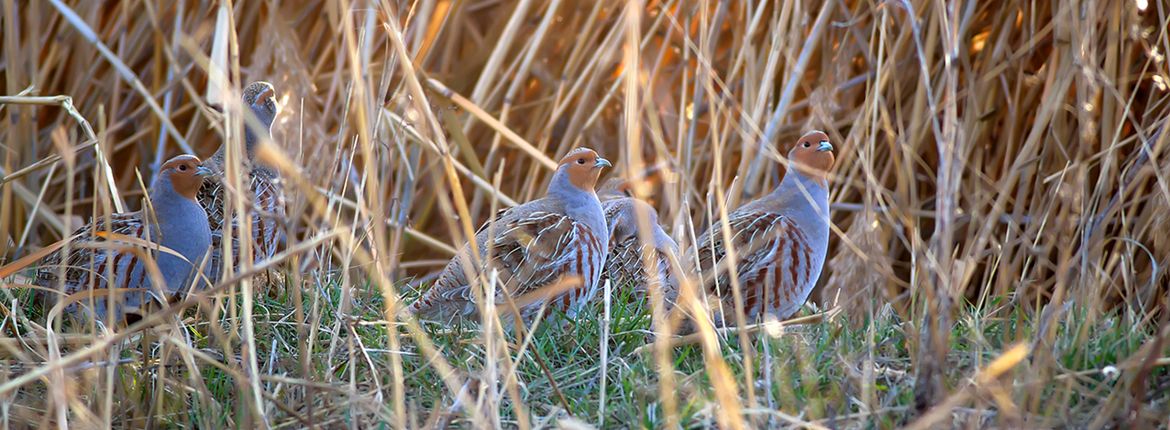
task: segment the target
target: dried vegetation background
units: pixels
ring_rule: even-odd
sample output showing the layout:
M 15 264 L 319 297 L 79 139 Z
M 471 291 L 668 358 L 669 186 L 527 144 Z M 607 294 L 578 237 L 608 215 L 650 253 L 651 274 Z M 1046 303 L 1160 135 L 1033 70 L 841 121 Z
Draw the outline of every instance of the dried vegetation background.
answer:
M 589 1 L 121 1 L 3 0 L 0 109 L 0 259 L 10 262 L 60 239 L 95 214 L 137 205 L 160 160 L 184 151 L 207 157 L 223 142 L 223 117 L 213 106 L 235 96 L 209 83 L 209 61 L 224 70 L 235 88 L 251 80 L 271 80 L 283 105 L 267 160 L 282 166 L 290 182 L 290 248 L 268 283 L 222 285 L 220 291 L 258 297 L 199 304 L 206 311 L 171 320 L 152 334 L 70 338 L 21 310 L 19 289 L 4 289 L 0 418 L 18 427 L 37 423 L 338 426 L 381 421 L 416 427 L 452 402 L 462 382 L 457 374 L 443 379 L 448 396 L 420 404 L 410 393 L 424 381 L 402 361 L 428 357 L 441 374 L 447 365 L 417 325 L 392 322 L 397 298 L 427 284 L 469 233 L 500 208 L 541 196 L 555 159 L 575 146 L 591 146 L 615 162 L 617 176 L 657 166 L 665 172 L 643 188 L 684 248 L 709 224 L 719 198 L 734 208 L 779 181 L 788 144 L 809 128 L 825 129 L 838 149 L 830 257 L 814 300 L 819 308 L 840 311 L 823 324 L 859 332 L 865 353 L 832 357 L 862 369 L 825 402 L 852 406 L 836 410 L 841 423 L 866 421 L 884 412 L 896 416 L 885 425 L 1103 425 L 1166 420 L 1170 238 L 1170 65 L 1170 4 L 1157 1 L 799 1 L 791 2 Z M 702 356 L 715 392 L 691 399 L 693 424 L 729 426 L 802 422 L 800 404 L 765 405 L 779 415 L 737 413 L 757 406 L 750 383 L 727 373 L 716 350 Z M 1060 358 L 1069 344 L 1093 344 L 1100 325 L 1131 327 L 1140 348 L 1114 359 L 1121 377 L 1103 389 L 1093 365 L 1069 370 Z M 889 321 L 907 341 L 901 362 L 875 362 L 875 321 Z M 898 367 L 906 394 L 884 402 L 875 372 Z M 540 425 L 514 415 L 517 407 L 462 419 L 483 424 Z M 1004 319 L 1007 342 L 989 341 L 977 327 Z M 953 368 L 955 349 L 984 349 L 982 359 Z

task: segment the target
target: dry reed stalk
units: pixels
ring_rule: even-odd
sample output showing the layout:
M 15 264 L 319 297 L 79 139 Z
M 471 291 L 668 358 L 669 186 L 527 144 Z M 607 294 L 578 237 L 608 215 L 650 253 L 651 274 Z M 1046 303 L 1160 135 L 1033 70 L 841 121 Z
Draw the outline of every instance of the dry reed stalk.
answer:
M 354 427 L 380 420 L 407 427 L 420 408 L 408 395 L 417 385 L 409 355 L 378 356 L 373 336 L 346 321 L 375 306 L 382 320 L 392 320 L 400 286 L 432 275 L 436 267 L 418 262 L 447 259 L 497 209 L 540 195 L 555 159 L 573 146 L 590 145 L 629 169 L 652 162 L 670 165 L 676 180 L 638 194 L 650 196 L 687 259 L 694 236 L 725 213 L 775 184 L 783 174 L 785 146 L 808 128 L 824 128 L 840 149 L 832 186 L 834 233 L 820 302 L 839 296 L 844 317 L 853 322 L 915 321 L 906 338 L 929 419 L 948 416 L 945 410 L 1001 410 L 1004 425 L 1124 424 L 1151 416 L 1149 387 L 1159 383 L 1157 370 L 1127 365 L 1123 389 L 1102 393 L 1063 359 L 1068 345 L 1092 345 L 1101 324 L 1127 324 L 1139 330 L 1164 324 L 1170 244 L 1164 237 L 1170 196 L 1167 168 L 1170 13 L 1162 2 L 1035 3 L 941 2 L 929 0 L 760 3 L 659 1 L 459 2 L 336 1 L 275 6 L 264 2 L 3 2 L 3 101 L 68 96 L 76 111 L 49 106 L 0 104 L 0 257 L 10 262 L 66 237 L 75 223 L 135 206 L 136 172 L 182 150 L 205 156 L 242 129 L 209 108 L 206 89 L 234 87 L 254 78 L 273 81 L 286 108 L 273 131 L 297 188 L 289 207 L 290 251 L 262 269 L 290 264 L 283 288 L 265 289 L 240 278 L 200 304 L 202 318 L 154 320 L 167 328 L 144 338 L 119 332 L 81 348 L 56 328 L 15 307 L 5 314 L 4 341 L 30 373 L 11 375 L 0 391 L 17 394 L 13 425 L 155 423 L 172 411 L 196 410 L 176 422 L 204 427 L 247 424 L 339 425 L 346 415 Z M 802 405 L 784 402 L 809 389 L 774 368 L 789 357 L 766 353 L 703 328 L 700 348 L 711 389 L 700 398 L 684 397 L 693 375 L 678 375 L 666 335 L 657 337 L 652 365 L 666 423 L 678 423 L 691 401 L 717 406 L 709 423 L 832 422 L 801 416 Z M 512 356 L 507 335 L 496 327 L 482 372 L 498 402 L 477 401 L 428 334 L 408 320 L 379 334 L 391 350 L 418 353 L 437 368 L 450 405 L 458 396 L 466 419 L 540 427 L 545 406 L 529 398 L 523 368 L 536 366 L 537 341 L 527 336 Z M 880 391 L 884 333 L 870 324 L 861 351 L 846 351 L 838 360 L 861 359 L 860 393 L 829 393 L 824 397 L 850 405 L 855 394 L 867 410 L 809 410 L 856 422 L 907 416 L 906 408 L 889 403 L 899 390 Z M 950 327 L 978 327 L 1024 317 L 1006 339 L 1030 342 L 1027 382 L 1010 389 L 998 381 L 973 390 L 957 382 L 984 365 L 954 366 L 970 357 L 995 357 L 1005 346 L 984 332 L 954 338 Z M 173 367 L 107 365 L 97 378 L 72 378 L 72 365 L 98 360 L 114 363 L 118 351 L 145 362 L 172 359 Z M 292 403 L 279 402 L 270 374 L 287 375 L 303 397 Z M 239 389 L 227 396 L 202 376 L 215 370 Z M 623 410 L 610 390 L 601 419 L 610 424 Z M 209 63 L 220 64 L 228 86 L 210 84 Z M 760 386 L 781 394 L 776 411 L 761 407 L 769 397 Z M 807 346 L 794 355 L 801 366 L 815 359 Z M 0 291 L 6 309 L 22 296 Z M 137 374 L 158 376 L 154 384 L 135 384 Z M 609 370 L 623 358 L 610 345 Z M 165 345 L 157 356 L 146 352 L 150 343 Z M 66 383 L 50 390 L 40 377 Z

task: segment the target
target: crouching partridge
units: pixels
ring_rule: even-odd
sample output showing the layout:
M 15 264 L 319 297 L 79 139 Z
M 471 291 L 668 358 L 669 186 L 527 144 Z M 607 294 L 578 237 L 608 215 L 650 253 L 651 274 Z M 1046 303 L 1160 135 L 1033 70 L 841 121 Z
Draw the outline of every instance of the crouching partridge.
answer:
M 194 155 L 180 155 L 166 162 L 151 187 L 149 194 L 151 211 L 113 214 L 109 217 L 102 217 L 76 231 L 67 256 L 61 249 L 45 257 L 36 274 L 36 284 L 51 289 L 60 289 L 66 296 L 87 292 L 92 293 L 65 308 L 67 313 L 78 315 L 78 304 L 85 310 L 83 314 L 105 322 L 109 314 L 114 322 L 132 322 L 142 316 L 144 306 L 153 294 L 162 293 L 166 301 L 193 286 L 203 287 L 205 279 L 199 271 L 211 244 L 211 235 L 206 213 L 194 198 L 209 171 Z M 151 255 L 161 277 L 153 277 L 145 255 Z M 109 297 L 115 297 L 113 309 L 106 303 Z M 163 281 L 163 285 L 155 285 L 155 279 Z
M 529 322 L 544 305 L 562 310 L 571 317 L 596 294 L 605 262 L 609 232 L 595 187 L 602 168 L 610 166 L 609 162 L 590 149 L 580 147 L 564 156 L 552 178 L 545 197 L 506 210 L 479 230 L 475 237 L 479 258 L 472 258 L 470 247 L 466 246 L 449 263 L 431 288 L 408 309 L 421 319 L 445 322 L 461 319 L 478 319 L 481 304 L 477 304 L 473 288 L 479 288 L 480 273 L 486 280 L 494 271 L 500 280 L 493 300 L 504 316 L 513 315 L 510 305 L 514 303 L 522 319 Z M 563 288 L 570 281 L 574 287 Z M 477 267 L 477 261 L 482 262 L 483 268 Z
M 676 280 L 671 273 L 669 254 L 678 255 L 678 246 L 674 239 L 665 232 L 659 223 L 657 211 L 647 203 L 628 195 L 628 182 L 620 178 L 613 178 L 606 182 L 598 192 L 610 231 L 610 238 L 604 274 L 610 278 L 614 287 L 632 287 L 637 294 L 648 294 L 651 288 L 660 288 L 668 310 L 676 302 L 678 290 Z M 651 241 L 645 244 L 639 234 L 638 212 L 646 213 Z M 644 257 L 647 253 L 654 253 L 650 257 L 651 266 L 648 277 Z
M 278 110 L 273 86 L 267 82 L 260 81 L 248 85 L 243 91 L 243 103 L 259 121 L 259 128 L 253 126 L 250 121 L 245 120 L 244 150 L 246 175 L 244 179 L 248 188 L 245 200 L 251 221 L 251 233 L 253 241 L 253 262 L 259 262 L 271 258 L 275 253 L 279 243 L 283 241 L 283 234 L 279 227 L 280 223 L 285 217 L 285 203 L 279 175 L 272 169 L 254 162 L 255 151 L 261 137 L 269 133 Z M 221 146 L 205 165 L 215 173 L 198 191 L 198 201 L 206 209 L 212 234 L 212 250 L 209 262 L 209 272 L 214 280 L 222 273 L 222 243 L 225 221 L 225 206 L 234 204 L 225 184 L 226 146 Z M 233 238 L 233 267 L 239 267 L 239 245 Z M 234 214 L 231 220 L 234 232 L 239 232 L 238 220 L 242 214 Z
M 735 325 L 736 308 L 727 249 L 733 248 L 736 256 L 735 267 L 747 322 L 757 321 L 766 314 L 782 320 L 794 315 L 805 302 L 819 278 L 826 255 L 829 237 L 828 173 L 834 163 L 833 148 L 825 132 L 813 131 L 803 135 L 789 153 L 790 167 L 778 187 L 764 197 L 746 204 L 729 214 L 728 219 L 719 221 L 728 225 L 731 235 L 728 243 L 719 223 L 697 239 L 699 262 L 706 291 L 718 297 L 720 303 L 714 305 L 716 325 Z

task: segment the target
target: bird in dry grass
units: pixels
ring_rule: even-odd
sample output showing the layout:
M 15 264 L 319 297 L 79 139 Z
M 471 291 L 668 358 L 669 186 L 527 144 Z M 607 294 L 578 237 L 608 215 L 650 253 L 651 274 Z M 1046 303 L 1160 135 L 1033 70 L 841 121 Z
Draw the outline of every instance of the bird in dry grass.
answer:
M 495 220 L 484 225 L 476 234 L 474 243 L 479 254 L 474 258 L 470 247 L 466 246 L 450 262 L 430 289 L 408 309 L 421 319 L 444 322 L 467 318 L 479 319 L 480 312 L 473 285 L 480 285 L 479 279 L 488 279 L 494 271 L 499 279 L 493 302 L 500 307 L 502 316 L 518 314 L 525 321 L 530 321 L 545 303 L 572 316 L 597 292 L 605 262 L 609 231 L 595 188 L 602 168 L 610 166 L 609 162 L 590 149 L 578 148 L 564 156 L 552 178 L 545 197 L 516 206 L 499 214 Z M 481 261 L 485 270 L 479 270 Z
M 604 274 L 612 280 L 614 286 L 622 287 L 631 286 L 637 294 L 648 294 L 651 288 L 659 288 L 663 295 L 667 308 L 672 308 L 677 298 L 678 290 L 677 281 L 671 273 L 670 254 L 678 255 L 678 246 L 674 239 L 664 231 L 659 222 L 657 211 L 649 204 L 630 195 L 628 181 L 622 178 L 610 178 L 598 192 L 610 231 L 610 238 Z M 644 243 L 639 233 L 639 212 L 646 214 L 649 230 L 650 242 Z M 650 266 L 649 277 L 644 258 L 649 254 Z
M 193 285 L 202 286 L 205 280 L 199 271 L 211 244 L 211 234 L 206 213 L 194 198 L 204 180 L 211 172 L 194 155 L 180 155 L 164 163 L 149 192 L 149 211 L 145 210 L 102 217 L 76 231 L 67 256 L 61 249 L 45 257 L 36 274 L 35 284 L 70 295 L 86 292 L 93 293 L 64 308 L 68 314 L 78 315 L 78 305 L 87 310 L 83 313 L 99 321 L 106 321 L 109 310 L 106 301 L 112 295 L 115 299 L 111 320 L 132 322 L 141 317 L 152 293 L 164 295 L 160 299 L 169 300 Z M 159 275 L 154 277 L 147 257 L 151 253 Z M 162 285 L 156 285 L 155 280 L 162 281 Z
M 274 87 L 268 82 L 259 81 L 249 84 L 243 91 L 243 103 L 255 117 L 260 126 L 256 127 L 245 118 L 244 152 L 245 180 L 248 188 L 245 200 L 251 221 L 251 232 L 253 239 L 253 262 L 260 262 L 271 258 L 275 253 L 279 244 L 284 240 L 280 225 L 285 216 L 285 202 L 279 174 L 270 168 L 254 162 L 255 152 L 261 138 L 269 133 L 274 119 L 278 111 Z M 222 271 L 222 240 L 224 233 L 225 205 L 233 205 L 232 195 L 225 183 L 226 145 L 221 147 L 205 163 L 215 174 L 205 182 L 198 194 L 198 201 L 206 209 L 212 233 L 212 253 L 209 262 L 209 270 L 213 278 L 219 277 Z M 239 267 L 239 245 L 233 238 L 233 267 Z M 238 235 L 240 214 L 235 214 L 232 219 L 233 235 Z
M 738 208 L 699 237 L 697 249 L 705 290 L 719 298 L 714 322 L 718 325 L 735 325 L 736 309 L 727 248 L 735 249 L 735 268 L 747 322 L 758 321 L 765 313 L 781 320 L 791 317 L 804 304 L 820 275 L 827 251 L 829 236 L 828 174 L 834 163 L 833 147 L 827 135 L 820 131 L 812 131 L 802 136 L 788 154 L 790 166 L 779 186 L 768 195 Z M 725 223 L 730 231 L 730 242 L 726 242 L 720 223 Z

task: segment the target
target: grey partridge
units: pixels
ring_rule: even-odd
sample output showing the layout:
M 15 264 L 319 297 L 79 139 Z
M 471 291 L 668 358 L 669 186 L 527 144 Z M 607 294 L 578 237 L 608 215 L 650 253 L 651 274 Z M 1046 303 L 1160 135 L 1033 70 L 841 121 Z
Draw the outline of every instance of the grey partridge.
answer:
M 36 284 L 51 289 L 61 288 L 66 296 L 89 291 L 93 294 L 65 308 L 67 313 L 78 314 L 78 303 L 92 317 L 99 321 L 105 321 L 110 310 L 107 304 L 111 288 L 116 299 L 113 309 L 114 320 L 120 322 L 133 315 L 141 316 L 143 306 L 155 292 L 160 292 L 168 296 L 159 298 L 167 300 L 183 292 L 192 285 L 203 286 L 206 278 L 199 272 L 211 244 L 211 234 L 206 213 L 194 198 L 205 177 L 213 173 L 193 155 L 180 155 L 164 163 L 149 192 L 151 216 L 145 210 L 102 217 L 76 231 L 67 256 L 61 249 L 45 257 L 36 274 Z M 143 244 L 148 245 L 164 285 L 155 285 L 144 257 Z
M 445 322 L 466 318 L 479 318 L 479 309 L 472 288 L 481 273 L 488 276 L 494 271 L 500 282 L 494 301 L 505 310 L 501 315 L 515 315 L 507 311 L 507 304 L 523 297 L 538 297 L 530 302 L 517 304 L 520 318 L 528 322 L 545 303 L 572 316 L 594 295 L 599 287 L 609 236 L 604 215 L 595 188 L 601 169 L 611 164 L 591 149 L 579 148 L 564 156 L 552 178 L 545 197 L 510 208 L 479 230 L 474 239 L 479 253 L 478 258 L 472 258 L 470 247 L 466 246 L 448 264 L 432 287 L 408 309 L 421 319 Z M 579 285 L 566 291 L 555 287 L 567 277 L 579 278 Z M 475 265 L 477 260 L 485 264 L 483 272 Z
M 716 325 L 735 325 L 735 304 L 727 248 L 734 247 L 736 258 L 735 264 L 747 322 L 759 321 L 766 314 L 782 320 L 794 315 L 805 302 L 820 276 L 827 251 L 830 228 L 828 193 L 828 174 L 834 163 L 833 147 L 827 135 L 820 131 L 812 131 L 802 136 L 788 154 L 790 166 L 780 184 L 770 193 L 735 210 L 698 238 L 697 252 L 705 290 L 719 298 L 718 309 L 714 309 Z M 731 242 L 726 242 L 719 223 L 726 223 L 731 233 Z
M 637 294 L 647 294 L 651 288 L 660 288 L 669 310 L 677 299 L 678 289 L 677 281 L 671 272 L 670 254 L 678 255 L 678 246 L 675 240 L 665 232 L 659 222 L 657 211 L 647 203 L 629 195 L 627 181 L 621 178 L 610 178 L 598 192 L 611 234 L 604 273 L 612 280 L 615 287 L 632 287 Z M 639 234 L 638 211 L 647 214 L 651 241 L 644 244 Z M 649 278 L 644 260 L 647 253 L 654 253 L 649 257 L 652 264 Z
M 270 83 L 261 81 L 248 85 L 243 91 L 243 102 L 262 127 L 258 128 L 245 121 L 244 149 L 247 187 L 248 216 L 251 220 L 254 263 L 271 258 L 285 237 L 280 225 L 285 216 L 285 202 L 282 184 L 279 175 L 271 168 L 254 162 L 255 152 L 262 136 L 267 135 L 278 111 L 274 88 Z M 216 174 L 205 182 L 198 194 L 198 201 L 206 209 L 212 234 L 212 251 L 208 266 L 213 279 L 219 277 L 222 271 L 222 244 L 225 221 L 225 204 L 233 204 L 224 180 L 226 157 L 226 146 L 221 146 L 205 164 Z M 239 245 L 233 238 L 233 267 L 239 267 Z M 232 221 L 233 232 L 239 232 L 238 220 L 242 214 L 234 214 Z

